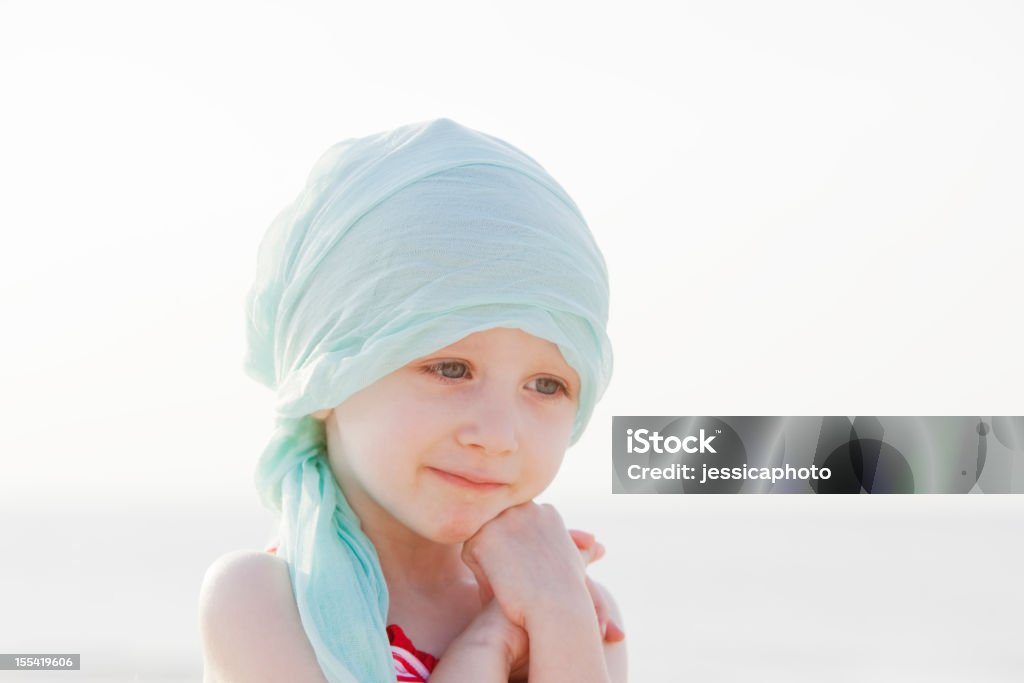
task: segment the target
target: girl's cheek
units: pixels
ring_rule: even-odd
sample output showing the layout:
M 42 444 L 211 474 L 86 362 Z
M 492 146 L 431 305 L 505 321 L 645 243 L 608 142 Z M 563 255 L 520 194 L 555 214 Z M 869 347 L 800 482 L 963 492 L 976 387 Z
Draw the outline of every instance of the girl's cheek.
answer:
M 552 483 L 560 468 L 561 460 L 556 454 L 551 454 L 535 461 L 529 469 L 529 474 L 522 483 L 524 490 L 528 494 L 526 500 L 530 500 L 541 493 Z

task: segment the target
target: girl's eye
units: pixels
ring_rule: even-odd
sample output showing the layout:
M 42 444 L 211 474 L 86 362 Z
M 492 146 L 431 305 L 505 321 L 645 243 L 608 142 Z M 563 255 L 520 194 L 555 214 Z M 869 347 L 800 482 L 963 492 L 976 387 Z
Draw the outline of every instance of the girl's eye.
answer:
M 467 368 L 464 363 L 456 362 L 440 362 L 426 367 L 425 370 L 430 373 L 437 375 L 445 379 L 461 379 L 465 377 L 467 373 Z
M 539 378 L 535 381 L 537 382 L 538 392 L 547 396 L 556 396 L 561 392 L 568 395 L 568 391 L 563 383 L 552 378 Z

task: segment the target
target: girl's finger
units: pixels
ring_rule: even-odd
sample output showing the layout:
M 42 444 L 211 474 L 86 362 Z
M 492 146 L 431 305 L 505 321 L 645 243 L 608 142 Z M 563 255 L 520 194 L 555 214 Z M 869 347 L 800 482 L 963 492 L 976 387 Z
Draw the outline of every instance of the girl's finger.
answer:
M 594 545 L 585 549 L 581 549 L 580 552 L 586 564 L 591 563 L 600 559 L 604 556 L 605 552 L 604 546 L 599 543 L 595 543 Z
M 606 608 L 602 605 L 595 605 L 598 617 L 598 621 L 602 636 L 605 638 L 609 622 L 609 616 Z
M 625 639 L 625 632 L 613 621 L 609 621 L 605 633 L 605 640 L 608 642 L 618 642 Z
M 570 529 L 569 533 L 577 547 L 580 551 L 586 564 L 588 564 L 599 559 L 605 555 L 605 547 L 599 542 L 597 542 L 593 534 L 579 530 Z
M 599 625 L 603 638 L 605 642 L 618 642 L 624 640 L 625 634 L 621 626 L 616 623 L 611 617 L 607 604 L 604 603 L 603 595 L 593 584 L 590 578 L 586 576 L 586 584 L 595 606 L 595 610 L 598 617 Z
M 591 546 L 595 541 L 594 535 L 580 530 L 568 529 L 569 533 L 578 548 L 582 550 Z
M 604 638 L 608 629 L 609 619 L 608 608 L 604 601 L 601 593 L 595 587 L 589 577 L 586 577 L 586 585 L 592 599 L 602 636 Z

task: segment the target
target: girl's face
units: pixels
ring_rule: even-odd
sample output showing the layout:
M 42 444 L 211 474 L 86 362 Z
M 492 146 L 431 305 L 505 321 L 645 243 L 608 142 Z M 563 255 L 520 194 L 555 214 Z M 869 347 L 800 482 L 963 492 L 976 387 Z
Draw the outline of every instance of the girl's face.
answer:
M 456 343 L 414 361 L 356 393 L 335 409 L 315 414 L 326 420 L 330 465 L 347 499 L 365 524 L 386 525 L 395 521 L 421 536 L 439 543 L 462 542 L 505 509 L 533 499 L 550 484 L 560 465 L 571 436 L 580 386 L 578 374 L 566 363 L 556 345 L 518 329 L 496 328 L 471 334 Z

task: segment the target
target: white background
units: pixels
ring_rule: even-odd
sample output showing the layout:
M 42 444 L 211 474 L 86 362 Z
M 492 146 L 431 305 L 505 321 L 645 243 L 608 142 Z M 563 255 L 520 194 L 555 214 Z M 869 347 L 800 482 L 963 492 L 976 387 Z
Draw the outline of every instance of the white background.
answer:
M 257 243 L 276 212 L 297 194 L 318 154 L 336 141 L 442 115 L 505 139 L 540 161 L 578 202 L 605 254 L 612 282 L 610 332 L 617 358 L 612 385 L 548 495 L 571 526 L 594 531 L 610 552 L 591 572 L 614 592 L 625 615 L 633 681 L 1009 681 L 1024 678 L 1021 529 L 1024 501 L 1019 495 L 899 498 L 611 496 L 611 415 L 1024 414 L 1021 291 L 1024 164 L 1024 8 L 1013 2 L 537 3 L 206 3 L 0 3 L 0 288 L 5 332 L 0 341 L 0 652 L 82 652 L 83 670 L 60 680 L 197 680 L 202 676 L 195 601 L 205 567 L 225 550 L 263 547 L 272 519 L 256 500 L 251 471 L 271 428 L 271 394 L 242 374 L 243 300 L 254 272 Z

